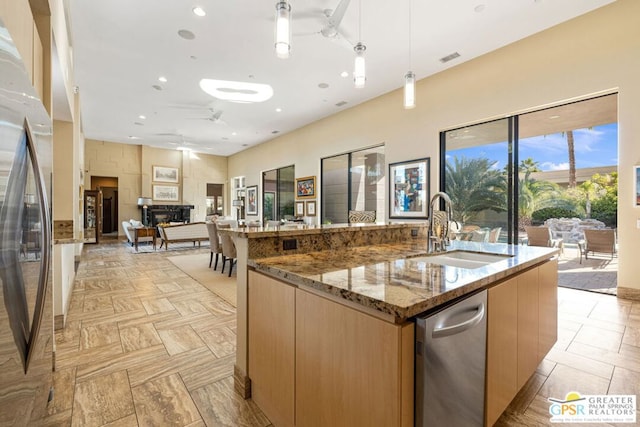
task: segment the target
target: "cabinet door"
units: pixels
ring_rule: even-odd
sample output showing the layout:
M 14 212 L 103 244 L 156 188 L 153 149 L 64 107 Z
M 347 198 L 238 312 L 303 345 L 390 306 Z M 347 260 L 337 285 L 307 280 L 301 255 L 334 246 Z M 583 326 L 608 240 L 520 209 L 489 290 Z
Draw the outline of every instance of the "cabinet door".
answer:
M 539 363 L 538 356 L 539 309 L 538 280 L 538 268 L 534 268 L 523 273 L 517 276 L 518 286 L 518 315 L 517 326 L 518 332 L 517 336 L 518 358 L 518 390 L 523 386 L 535 371 Z
M 295 305 L 295 288 L 291 286 L 250 270 L 248 288 L 248 374 L 251 380 L 252 398 L 276 426 L 294 426 L 294 409 Z
M 539 266 L 539 337 L 538 358 L 540 362 L 543 359 L 557 341 L 558 321 L 558 299 L 557 294 L 558 272 L 558 261 L 556 259 Z
M 486 418 L 486 425 L 491 426 L 500 416 L 518 390 L 517 379 L 518 351 L 517 347 L 518 319 L 518 293 L 517 278 L 512 278 L 488 290 L 487 333 L 487 385 L 486 408 L 485 414 Z
M 408 360 L 412 371 L 413 367 L 412 357 L 404 358 L 405 354 L 413 355 L 413 324 L 402 326 L 389 323 L 302 290 L 296 289 L 296 423 L 297 427 L 320 426 L 344 427 L 413 425 L 412 413 L 405 414 L 404 401 L 413 402 L 413 383 L 408 384 L 403 373 L 403 359 Z

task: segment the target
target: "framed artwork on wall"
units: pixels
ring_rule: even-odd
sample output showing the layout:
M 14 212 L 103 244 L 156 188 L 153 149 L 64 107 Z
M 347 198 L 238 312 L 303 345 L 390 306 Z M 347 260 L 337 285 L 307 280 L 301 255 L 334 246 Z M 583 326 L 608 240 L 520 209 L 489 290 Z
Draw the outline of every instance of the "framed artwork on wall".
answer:
M 315 190 L 316 186 L 315 185 L 315 176 L 307 176 L 309 177 L 296 178 L 296 198 L 298 199 L 315 198 L 316 193 Z
M 160 201 L 179 201 L 179 187 L 170 185 L 153 185 L 153 200 Z
M 389 164 L 389 197 L 390 195 L 389 218 L 405 218 L 426 219 L 428 215 L 429 191 L 430 157 L 408 161 Z
M 301 217 L 305 215 L 305 205 L 304 201 L 296 201 L 295 204 L 295 216 L 297 217 Z
M 311 200 L 313 201 L 307 201 L 305 202 L 306 210 L 306 214 L 304 215 L 308 216 L 313 217 L 311 216 L 316 216 L 316 200 Z
M 633 205 L 637 207 L 640 206 L 640 166 L 635 166 L 634 168 L 635 190 L 634 195 L 635 193 L 635 205 Z
M 179 168 L 168 167 L 160 166 L 152 166 L 152 181 L 156 182 L 179 183 Z
M 255 186 L 250 186 L 246 188 L 246 215 L 258 215 L 258 189 L 257 185 L 253 185 Z

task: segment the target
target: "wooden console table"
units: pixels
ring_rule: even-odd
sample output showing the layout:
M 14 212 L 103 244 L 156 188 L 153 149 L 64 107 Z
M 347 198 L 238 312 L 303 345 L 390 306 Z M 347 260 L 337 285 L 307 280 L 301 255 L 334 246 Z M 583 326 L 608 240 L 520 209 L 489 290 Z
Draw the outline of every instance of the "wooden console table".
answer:
M 140 237 L 152 237 L 153 249 L 156 250 L 156 227 L 141 227 L 139 228 L 134 228 L 134 240 L 135 250 L 138 251 L 138 241 Z

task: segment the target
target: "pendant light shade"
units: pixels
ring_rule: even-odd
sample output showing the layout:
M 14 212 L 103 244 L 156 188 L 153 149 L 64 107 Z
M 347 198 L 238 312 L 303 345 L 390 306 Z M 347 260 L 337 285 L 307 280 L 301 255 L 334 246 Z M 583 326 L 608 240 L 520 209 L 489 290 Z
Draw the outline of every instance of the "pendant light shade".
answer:
M 290 51 L 290 41 L 291 37 L 290 29 L 291 7 L 286 1 L 281 1 L 276 4 L 276 17 L 275 40 L 276 57 L 285 59 L 289 57 Z
M 354 82 L 355 88 L 364 88 L 366 79 L 365 66 L 365 59 L 364 54 L 366 50 L 366 46 L 359 41 L 354 48 L 356 54 L 355 58 L 354 71 Z
M 415 107 L 415 75 L 411 70 L 405 75 L 404 94 L 404 109 L 410 109 Z

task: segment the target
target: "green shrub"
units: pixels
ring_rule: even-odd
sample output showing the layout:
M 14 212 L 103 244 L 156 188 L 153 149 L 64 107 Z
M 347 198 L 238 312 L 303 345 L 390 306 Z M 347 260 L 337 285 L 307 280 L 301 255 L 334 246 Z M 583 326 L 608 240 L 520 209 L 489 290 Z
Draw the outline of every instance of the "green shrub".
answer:
M 591 218 L 604 222 L 607 227 L 616 228 L 617 226 L 617 195 L 608 194 L 591 202 Z
M 536 223 L 541 223 L 550 218 L 573 218 L 578 216 L 576 212 L 572 210 L 564 208 L 554 207 L 547 207 L 533 212 L 532 216 L 532 220 Z

